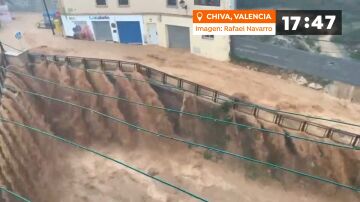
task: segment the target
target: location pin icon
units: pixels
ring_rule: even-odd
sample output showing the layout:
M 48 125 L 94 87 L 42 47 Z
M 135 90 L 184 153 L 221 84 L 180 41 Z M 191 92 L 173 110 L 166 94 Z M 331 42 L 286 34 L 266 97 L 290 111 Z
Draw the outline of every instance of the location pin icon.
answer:
M 203 13 L 201 12 L 197 12 L 197 17 L 200 22 L 202 18 L 203 17 Z

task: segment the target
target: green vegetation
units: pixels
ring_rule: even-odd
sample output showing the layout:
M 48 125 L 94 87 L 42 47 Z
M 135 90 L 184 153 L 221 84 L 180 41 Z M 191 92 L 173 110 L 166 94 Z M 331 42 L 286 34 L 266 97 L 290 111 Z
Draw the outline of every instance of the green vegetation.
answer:
M 269 176 L 265 167 L 260 167 L 259 165 L 251 164 L 245 164 L 245 170 L 246 168 L 245 176 L 250 179 L 252 180 L 256 180 L 262 178 L 268 178 Z
M 230 135 L 227 134 L 227 128 L 230 124 L 231 123 L 216 122 L 218 123 L 208 122 L 210 123 L 206 126 L 211 128 L 209 133 L 204 136 L 204 143 L 208 145 L 222 149 L 226 148 L 227 144 L 230 140 Z M 221 105 L 217 107 L 213 107 L 210 111 L 210 113 L 204 115 L 218 119 L 224 120 L 225 121 L 232 122 L 233 118 L 229 113 L 232 106 L 231 102 L 226 102 Z
M 262 42 L 270 42 L 272 40 L 273 36 L 257 36 L 257 39 Z
M 316 50 L 319 54 L 322 50 L 320 49 L 322 48 L 318 46 L 317 48 L 316 46 Z
M 360 60 L 360 53 L 358 52 L 352 52 L 350 55 L 351 58 L 358 60 Z
M 307 38 L 306 36 L 304 41 L 308 46 L 311 50 L 314 50 L 319 53 L 321 52 L 321 47 L 317 45 L 316 41 L 318 38 L 319 37 L 314 37 L 308 36 Z M 304 47 L 307 49 L 309 48 Z
M 343 43 L 341 44 L 345 43 L 344 37 L 340 36 L 333 36 L 331 39 L 332 42 L 337 43 Z
M 212 155 L 211 151 L 207 150 L 203 153 L 203 155 L 204 159 L 209 160 L 211 160 L 213 156 Z
M 228 114 L 233 106 L 232 102 L 228 101 L 226 101 L 219 106 L 221 107 L 216 107 L 212 108 L 212 109 L 209 114 L 204 114 L 207 116 L 209 116 L 218 119 L 222 119 L 228 121 L 232 121 L 232 116 Z
M 308 51 L 308 48 L 305 46 L 307 45 L 305 45 L 299 41 L 298 40 L 294 40 L 294 47 L 297 49 L 305 51 Z
M 224 113 L 229 113 L 229 112 L 233 105 L 233 103 L 229 101 L 227 101 L 221 104 L 221 108 Z
M 340 43 L 348 45 L 352 45 L 359 44 L 360 42 L 360 28 L 357 29 L 345 31 L 344 32 L 342 36 L 335 36 L 331 38 L 331 41 L 335 43 Z
M 306 39 L 305 37 L 305 41 L 310 47 L 314 47 L 315 45 L 315 44 L 314 40 L 311 39 L 307 37 Z

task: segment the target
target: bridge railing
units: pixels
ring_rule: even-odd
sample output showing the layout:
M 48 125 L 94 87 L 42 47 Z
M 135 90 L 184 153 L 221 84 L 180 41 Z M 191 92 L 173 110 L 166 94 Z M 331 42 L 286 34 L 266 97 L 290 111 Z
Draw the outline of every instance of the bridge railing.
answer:
M 0 99 L 1 99 L 3 92 L 2 93 L 3 89 L 3 85 L 4 86 L 6 70 L 5 69 L 7 65 L 7 62 L 6 53 L 2 43 L 0 41 L 0 66 L 2 67 L 4 67 L 0 69 Z
M 44 60 L 62 62 L 74 65 L 78 65 L 82 64 L 86 68 L 96 68 L 101 67 L 103 71 L 109 71 L 118 69 L 126 74 L 128 72 L 137 72 L 143 75 L 149 81 L 154 84 L 159 84 L 166 87 L 191 93 L 207 100 L 220 104 L 227 103 L 231 104 L 234 109 L 245 114 L 253 116 L 259 120 L 276 124 L 284 128 L 296 131 L 311 136 L 330 139 L 335 142 L 356 147 L 360 147 L 360 135 L 345 131 L 290 115 L 277 112 L 273 110 L 254 104 L 243 101 L 237 98 L 199 84 L 168 74 L 139 63 L 117 60 L 110 60 L 94 58 L 75 57 L 71 56 L 44 55 L 33 53 L 29 53 L 30 60 L 34 62 Z

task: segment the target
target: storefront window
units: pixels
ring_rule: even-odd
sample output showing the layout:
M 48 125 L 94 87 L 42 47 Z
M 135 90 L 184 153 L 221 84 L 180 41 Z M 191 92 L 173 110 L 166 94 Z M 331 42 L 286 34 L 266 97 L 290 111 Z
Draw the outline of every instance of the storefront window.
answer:
M 212 6 L 220 6 L 220 0 L 194 0 L 194 4 L 197 5 Z
M 73 32 L 73 38 L 75 39 L 88 40 L 92 41 L 94 40 L 94 36 L 89 25 L 88 25 L 86 21 L 74 21 L 74 27 L 72 28 Z

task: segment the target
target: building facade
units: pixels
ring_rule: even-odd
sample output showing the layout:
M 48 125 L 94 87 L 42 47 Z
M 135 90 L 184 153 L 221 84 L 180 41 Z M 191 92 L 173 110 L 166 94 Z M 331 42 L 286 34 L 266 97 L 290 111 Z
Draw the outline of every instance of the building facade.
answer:
M 0 29 L 2 24 L 2 23 L 6 23 L 11 21 L 12 19 L 7 3 L 7 2 L 4 1 L 6 0 L 0 0 Z
M 62 19 L 65 36 L 79 39 L 101 41 L 111 41 L 129 44 L 142 44 L 140 45 L 152 44 L 170 48 L 176 48 L 188 50 L 195 54 L 206 57 L 224 61 L 229 60 L 230 44 L 230 36 L 215 36 L 211 35 L 201 36 L 196 36 L 192 34 L 192 11 L 195 9 L 235 9 L 234 0 L 75 0 L 62 0 L 60 5 L 62 10 Z

